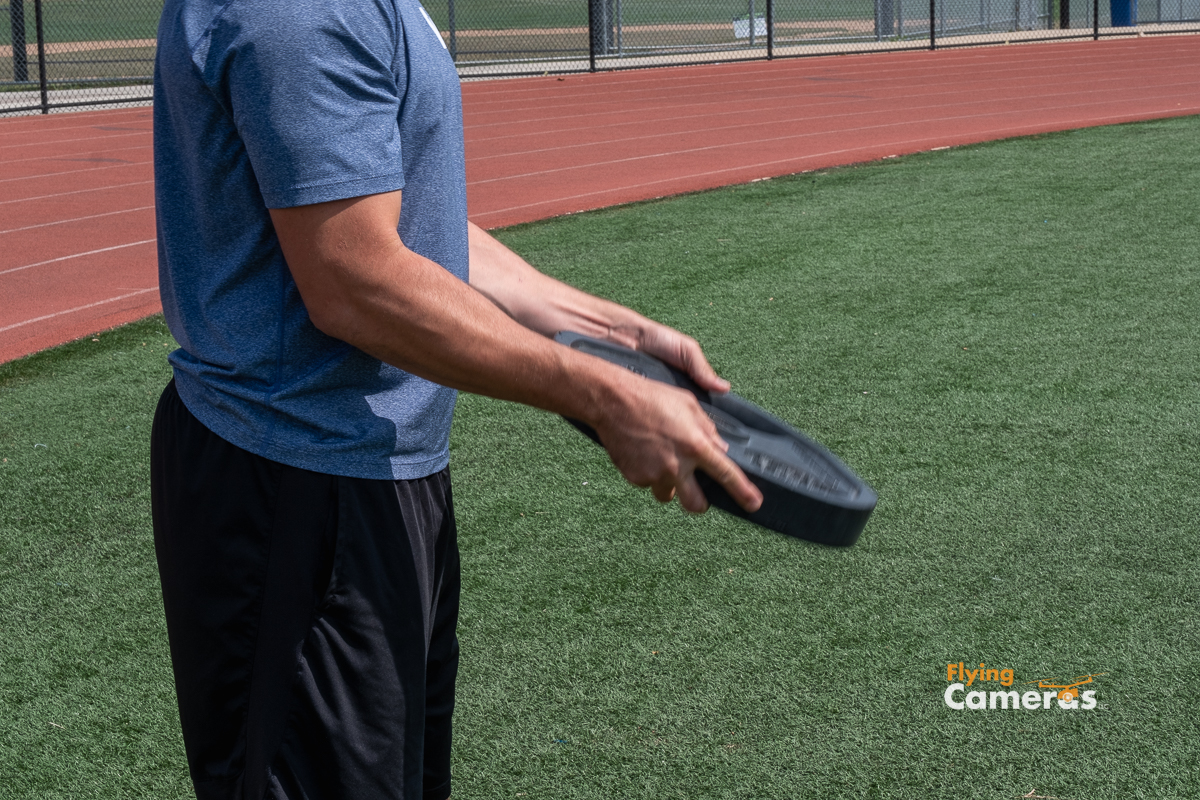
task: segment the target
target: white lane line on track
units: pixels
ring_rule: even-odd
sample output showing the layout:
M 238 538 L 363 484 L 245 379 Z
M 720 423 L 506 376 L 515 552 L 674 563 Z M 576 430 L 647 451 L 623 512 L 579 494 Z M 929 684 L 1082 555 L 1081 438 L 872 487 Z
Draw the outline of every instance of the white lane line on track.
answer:
M 674 176 L 616 188 L 598 190 L 506 207 L 472 215 L 473 219 L 478 219 L 528 208 L 652 186 L 746 170 L 773 169 L 783 164 L 800 168 L 789 174 L 797 174 L 815 169 L 826 169 L 825 165 L 811 168 L 802 165 L 817 159 L 851 153 L 861 154 L 861 158 L 869 158 L 872 151 L 881 150 L 920 152 L 918 147 L 945 141 L 946 136 L 932 136 L 832 150 L 819 153 L 811 153 L 749 164 L 742 164 L 720 169 Z M 1021 131 L 1029 131 L 1028 126 L 1016 126 L 998 130 L 1005 133 L 995 139 L 1016 135 Z M 1126 121 L 1125 117 L 1113 117 L 1096 125 L 1114 124 Z M 778 175 L 773 170 L 763 177 Z M 907 150 L 915 145 L 918 149 Z M 632 202 L 621 199 L 621 203 Z M 995 132 L 989 132 L 991 138 Z
M 70 162 L 93 161 L 113 161 L 118 159 L 100 157 L 106 154 L 135 150 L 150 150 L 152 146 L 151 142 L 137 145 L 117 148 L 116 147 L 75 153 L 59 153 L 52 155 L 5 159 L 5 166 L 38 161 L 57 161 Z
M 6 178 L 0 178 L 0 183 L 22 180 L 43 180 L 49 178 L 86 172 L 97 171 L 108 169 L 153 164 L 152 160 L 145 161 L 131 162 L 84 169 L 61 171 L 63 172 L 54 172 L 25 176 Z
M 1047 102 L 1060 98 L 1075 98 L 1083 94 L 1097 94 L 1115 103 L 1144 99 L 1142 95 L 1114 97 L 1109 87 L 1101 85 L 1075 86 L 1069 91 L 1043 91 L 1033 95 L 1022 86 L 1004 87 L 1007 95 L 985 94 L 961 81 L 953 85 L 966 88 L 947 90 L 918 86 L 904 87 L 904 91 L 893 91 L 878 80 L 875 85 L 859 87 L 867 91 L 880 92 L 880 96 L 858 98 L 864 101 L 891 104 L 883 108 L 815 114 L 828 106 L 840 109 L 847 106 L 845 99 L 831 100 L 818 93 L 797 90 L 770 94 L 741 90 L 722 93 L 719 99 L 728 96 L 732 100 L 714 99 L 715 93 L 678 102 L 663 102 L 655 105 L 656 112 L 679 111 L 668 116 L 656 116 L 653 121 L 681 121 L 714 116 L 708 109 L 722 107 L 715 115 L 727 116 L 746 115 L 756 103 L 772 103 L 784 108 L 795 108 L 799 119 L 807 120 L 829 119 L 890 111 L 902 103 L 904 111 L 911 113 L 927 109 L 942 109 L 999 102 L 1020 102 L 1032 109 L 1038 101 Z M 536 127 L 539 137 L 554 133 L 634 125 L 638 120 L 628 119 L 596 125 L 591 123 L 600 114 L 596 111 L 557 113 L 552 111 L 543 115 L 518 121 L 479 122 L 468 124 L 467 139 L 469 145 L 506 139 L 528 138 L 528 128 Z M 1174 97 L 1179 95 L 1165 92 L 1169 89 L 1179 89 L 1186 96 L 1192 96 L 1200 83 L 1193 78 L 1172 83 L 1155 83 L 1153 87 L 1161 97 Z M 939 100 L 958 95 L 968 96 L 966 100 L 951 102 L 925 102 L 921 105 L 913 105 L 931 98 Z M 522 125 L 514 134 L 502 129 Z M 480 133 L 486 129 L 500 129 L 499 133 Z M 633 111 L 625 111 L 626 116 L 634 117 Z
M 891 69 L 877 61 L 879 54 L 871 54 L 871 62 L 853 67 L 818 63 L 823 56 L 814 61 L 803 59 L 791 62 L 799 67 L 806 62 L 804 71 L 784 72 L 778 67 L 768 67 L 754 73 L 730 71 L 729 75 L 715 80 L 711 75 L 679 74 L 636 83 L 631 80 L 604 86 L 586 86 L 573 93 L 558 91 L 554 94 L 556 102 L 568 107 L 582 97 L 591 103 L 616 102 L 642 96 L 654 97 L 673 96 L 701 88 L 706 92 L 739 93 L 743 90 L 761 90 L 775 85 L 792 86 L 805 81 L 824 81 L 834 78 L 830 85 L 865 83 L 878 87 L 920 85 L 935 88 L 944 85 L 959 85 L 953 65 L 942 63 Z M 960 66 L 964 69 L 986 66 L 989 72 L 971 73 L 977 81 L 991 75 L 997 83 L 1007 85 L 1036 69 L 1038 75 L 1052 74 L 1070 80 L 1088 79 L 1103 80 L 1112 73 L 1107 61 L 1090 58 L 1063 65 L 1052 61 L 1002 62 L 994 59 Z M 476 113 L 506 113 L 504 106 L 531 99 L 542 100 L 546 97 L 544 86 L 531 85 L 521 90 L 488 92 L 486 97 L 468 97 L 467 106 Z M 1161 75 L 1163 69 L 1191 65 L 1178 58 L 1161 58 L 1162 66 L 1156 69 L 1154 64 L 1140 59 L 1121 75 L 1127 83 L 1140 77 Z
M 680 118 L 653 120 L 662 124 L 656 132 L 636 135 L 623 134 L 595 140 L 576 139 L 562 144 L 525 150 L 513 150 L 470 157 L 470 163 L 475 166 L 487 162 L 501 162 L 523 156 L 542 155 L 572 150 L 591 150 L 605 146 L 629 146 L 635 143 L 660 139 L 673 139 L 700 134 L 713 135 L 718 132 L 751 131 L 756 128 L 767 130 L 794 127 L 799 124 L 810 124 L 841 119 L 866 119 L 900 113 L 886 109 L 832 115 L 783 117 L 726 125 L 711 124 L 703 129 L 665 129 L 667 122 L 674 122 Z M 811 129 L 784 138 L 825 135 L 840 133 L 851 134 L 857 131 L 948 120 L 955 121 L 986 117 L 998 117 L 1019 113 L 1024 109 L 1006 109 L 998 112 L 959 115 L 952 117 L 893 120 L 881 126 L 860 124 L 835 128 Z M 614 123 L 573 129 L 569 133 L 606 128 L 629 128 L 636 132 L 646 127 L 638 123 Z M 775 139 L 748 138 L 741 140 L 730 140 L 719 146 L 745 146 Z M 961 105 L 980 105 L 964 103 L 951 105 L 918 107 L 914 109 L 904 109 L 905 114 L 926 109 L 950 108 Z M 1180 116 L 1200 111 L 1200 105 L 1184 109 Z M 724 116 L 732 116 L 722 112 L 705 116 L 714 121 Z M 1177 113 L 1181 108 L 1168 109 L 1164 106 L 1159 111 Z M 1158 100 L 1157 97 L 1139 98 L 1135 102 Z M 1089 105 L 1111 106 L 1118 103 L 1100 102 Z M 1083 120 L 1082 126 L 1092 126 L 1091 120 Z M 1080 106 L 1060 106 L 1060 108 L 1074 108 Z M 1038 114 L 1042 109 L 1034 109 Z
M 156 242 L 156 237 L 152 239 L 129 243 L 56 258 L 4 270 L 0 270 L 0 275 L 3 275 L 27 269 L 44 265 L 121 249 Z
M 151 135 L 152 131 L 148 129 L 144 131 L 131 131 L 103 136 L 95 136 L 49 141 L 42 140 L 37 142 L 22 142 L 14 144 L 0 144 L 0 150 L 16 148 L 28 148 L 35 147 L 44 148 L 51 145 L 56 146 L 68 143 L 85 142 L 134 136 Z M 19 159 L 23 160 L 33 160 L 31 159 Z M 10 161 L 6 163 L 14 163 Z
M 50 319 L 67 314 L 73 313 L 109 303 L 115 302 L 150 292 L 159 290 L 157 284 L 156 286 L 131 292 L 126 294 L 87 304 L 73 308 L 26 320 L 0 328 L 1 333 L 20 327 Z
M 37 126 L 39 130 L 51 133 L 70 130 L 94 129 L 101 124 L 111 124 L 114 119 L 132 117 L 136 120 L 148 117 L 151 108 L 145 107 L 123 109 L 110 109 L 97 112 L 78 112 L 73 115 L 58 115 L 49 119 L 43 117 L 33 124 Z M 0 137 L 7 135 L 24 135 L 31 126 L 29 121 L 35 117 L 18 117 L 0 118 Z M 51 119 L 55 123 L 78 122 L 85 117 L 80 124 L 51 124 Z M 126 121 L 119 124 L 131 124 Z M 13 131 L 14 127 L 22 130 Z M 89 118 L 88 114 L 96 114 Z
M 5 230 L 0 230 L 0 235 L 40 228 L 105 217 L 120 214 L 131 213 L 142 210 L 153 209 L 154 205 L 140 207 L 108 212 L 86 216 L 60 220 Z
M 20 198 L 0 201 L 0 205 L 12 203 L 22 203 L 37 200 L 55 198 L 70 195 L 136 186 L 148 184 L 152 184 L 155 181 L 149 180 L 81 189 L 24 198 Z
M 469 186 L 493 183 L 618 164 L 681 156 L 716 150 L 773 144 L 831 135 L 923 125 L 940 124 L 990 118 L 995 119 L 1010 116 L 1021 111 L 1006 109 L 999 111 L 926 118 L 872 125 L 858 125 L 846 130 L 803 131 L 799 133 L 726 142 L 662 152 L 655 152 L 521 173 L 468 181 Z M 1116 115 L 1069 119 L 1069 127 L 1090 127 L 1144 118 L 1140 113 Z M 1113 103 L 1101 100 L 1093 102 L 1057 106 L 1054 110 L 1060 112 L 1098 106 L 1102 108 L 1112 107 Z M 986 132 L 989 140 L 998 139 L 1011 134 L 1014 126 L 992 128 Z M 544 149 L 548 151 L 576 148 L 582 146 L 575 144 Z M 755 127 L 760 123 L 747 123 L 731 127 Z M 654 134 L 638 138 L 653 138 L 660 134 Z M 785 126 L 771 125 L 772 129 Z M 477 157 L 476 162 L 484 160 Z

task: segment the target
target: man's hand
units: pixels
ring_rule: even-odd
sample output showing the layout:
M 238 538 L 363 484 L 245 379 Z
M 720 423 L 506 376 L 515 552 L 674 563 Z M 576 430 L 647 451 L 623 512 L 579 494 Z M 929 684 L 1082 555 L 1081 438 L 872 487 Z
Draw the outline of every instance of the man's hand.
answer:
M 561 346 L 546 337 L 566 328 L 632 345 L 684 369 L 704 388 L 724 392 L 729 386 L 715 376 L 695 341 L 614 303 L 580 292 L 540 273 L 480 229 L 471 226 L 471 285 L 464 284 L 439 266 L 406 248 L 397 235 L 402 193 L 395 192 L 270 212 L 287 262 L 313 323 L 321 330 L 406 371 L 450 387 L 533 406 L 587 422 L 596 429 L 620 472 L 635 485 L 650 487 L 657 499 L 665 502 L 677 493 L 684 508 L 701 512 L 707 505 L 692 473 L 699 467 L 723 485 L 734 499 L 752 512 L 761 504 L 761 494 L 725 454 L 725 445 L 691 393 L 642 378 L 597 358 Z
M 728 392 L 730 388 L 729 382 L 719 377 L 708 362 L 696 340 L 662 324 L 643 318 L 644 323 L 632 330 L 615 329 L 609 339 L 633 349 L 642 351 L 659 359 L 684 372 L 703 389 L 720 394 Z
M 698 513 L 708 506 L 693 474 L 699 468 L 719 482 L 740 505 L 752 512 L 762 504 L 761 493 L 725 454 L 727 446 L 692 394 L 631 375 L 630 385 L 617 408 L 599 416 L 601 421 L 579 417 L 595 428 L 615 465 L 632 484 L 651 488 L 656 498 L 665 503 L 677 494 L 683 508 Z M 652 355 L 685 372 L 703 389 L 721 394 L 729 390 L 729 383 L 716 375 L 695 339 L 608 300 L 592 296 L 542 274 L 479 227 L 471 225 L 471 284 L 523 325 L 550 337 L 565 329 L 606 340 Z
M 628 414 L 618 415 L 607 424 L 597 427 L 597 432 L 615 465 L 627 480 L 638 486 L 649 487 L 657 500 L 668 503 L 677 494 L 682 508 L 697 513 L 705 511 L 709 504 L 695 478 L 694 470 L 701 469 L 723 486 L 734 500 L 749 511 L 757 510 L 762 501 L 761 493 L 726 455 L 727 445 L 720 437 L 715 426 L 690 392 L 633 375 L 634 390 L 628 395 L 632 408 Z

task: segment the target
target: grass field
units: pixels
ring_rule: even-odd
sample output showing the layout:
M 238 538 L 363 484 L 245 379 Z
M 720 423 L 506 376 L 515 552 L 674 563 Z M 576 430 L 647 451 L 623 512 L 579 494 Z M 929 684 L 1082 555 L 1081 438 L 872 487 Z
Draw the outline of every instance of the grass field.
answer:
M 154 38 L 163 5 L 162 0 L 43 0 L 43 17 L 46 42 L 79 42 Z M 0 4 L 0 45 L 10 45 L 12 40 L 8 2 Z M 24 0 L 24 12 L 26 27 L 26 42 L 36 42 L 34 5 L 33 0 Z
M 690 517 L 624 484 L 596 447 L 553 416 L 472 396 L 461 397 L 451 449 L 464 562 L 463 661 L 456 739 L 456 798 L 877 798 L 1159 800 L 1196 797 L 1200 590 L 1200 285 L 1196 241 L 1200 202 L 1200 117 L 1010 140 L 781 179 L 511 228 L 500 236 L 545 270 L 696 334 L 733 387 L 827 444 L 876 487 L 882 500 L 856 548 L 835 551 L 776 536 L 718 513 Z M 151 319 L 0 367 L 0 792 L 6 799 L 188 797 L 154 565 L 146 472 L 149 421 L 173 344 L 160 319 Z M 1098 673 L 1096 710 L 951 711 L 943 702 L 948 662 L 1013 669 L 1019 691 L 1030 680 Z

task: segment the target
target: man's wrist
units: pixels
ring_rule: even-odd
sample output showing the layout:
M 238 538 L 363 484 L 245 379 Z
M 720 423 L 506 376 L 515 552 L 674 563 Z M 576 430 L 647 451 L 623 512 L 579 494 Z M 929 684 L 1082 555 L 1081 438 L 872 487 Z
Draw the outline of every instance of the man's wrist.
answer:
M 630 382 L 639 378 L 628 371 L 595 357 L 562 346 L 563 370 L 562 393 L 556 411 L 564 416 L 585 422 L 598 431 L 609 428 L 627 416 L 631 389 Z

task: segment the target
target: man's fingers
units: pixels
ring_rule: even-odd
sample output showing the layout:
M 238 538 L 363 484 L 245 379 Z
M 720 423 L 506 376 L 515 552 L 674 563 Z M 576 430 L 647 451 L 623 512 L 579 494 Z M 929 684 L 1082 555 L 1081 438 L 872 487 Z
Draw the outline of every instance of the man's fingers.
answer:
M 678 494 L 680 505 L 687 511 L 693 513 L 702 513 L 707 510 L 709 504 L 693 473 L 688 473 L 681 481 L 678 486 Z
M 697 469 L 702 469 L 722 486 L 737 503 L 748 512 L 753 513 L 759 509 L 763 501 L 762 493 L 746 476 L 738 466 L 721 451 L 714 448 L 703 462 L 697 465 Z
M 664 328 L 640 343 L 641 349 L 649 354 L 661 359 L 684 372 L 705 390 L 721 393 L 729 392 L 730 384 L 718 376 L 707 360 L 700 345 L 692 338 L 668 328 Z
M 601 431 L 601 439 L 615 464 L 629 482 L 639 486 L 648 487 L 659 502 L 665 503 L 678 496 L 681 506 L 689 512 L 701 513 L 710 506 L 693 472 L 700 468 L 714 479 L 741 507 L 752 513 L 762 505 L 762 494 L 727 455 L 728 445 L 720 436 L 715 425 L 691 393 L 679 388 L 647 381 L 634 381 L 631 386 L 640 399 L 631 405 L 631 412 L 620 419 L 620 424 Z M 695 356 L 704 360 L 697 346 Z
M 658 483 L 651 486 L 652 493 L 658 502 L 665 503 L 670 502 L 675 495 L 676 491 L 675 487 L 669 484 Z
M 730 387 L 729 382 L 719 377 L 708 361 L 698 343 L 689 337 L 684 337 L 681 349 L 681 365 L 692 379 L 703 389 L 719 393 L 729 392 Z

